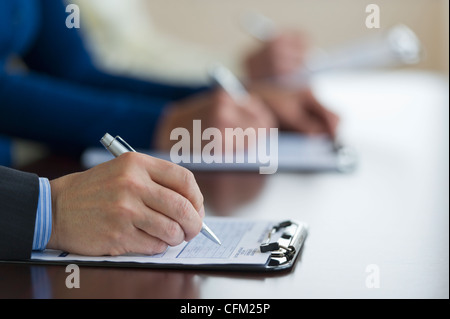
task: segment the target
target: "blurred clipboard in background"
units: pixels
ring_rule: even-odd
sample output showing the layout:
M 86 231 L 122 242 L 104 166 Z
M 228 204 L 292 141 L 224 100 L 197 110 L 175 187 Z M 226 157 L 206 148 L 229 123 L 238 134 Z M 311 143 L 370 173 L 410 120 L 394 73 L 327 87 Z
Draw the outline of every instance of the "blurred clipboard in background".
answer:
M 424 49 L 423 45 L 413 30 L 403 24 L 397 24 L 384 31 L 377 32 L 369 36 L 349 42 L 328 50 L 324 50 L 319 48 L 312 49 L 306 57 L 304 64 L 291 74 L 274 78 L 272 80 L 280 85 L 291 87 L 305 86 L 309 81 L 310 77 L 318 73 L 341 69 L 374 69 L 382 67 L 389 67 L 403 65 L 411 65 L 416 64 L 421 60 L 424 55 Z M 244 31 L 255 38 L 263 42 L 270 41 L 277 37 L 280 31 L 276 23 L 267 17 L 255 11 L 249 11 L 242 14 L 240 21 L 241 26 Z
M 287 270 L 293 267 L 299 255 L 304 242 L 307 236 L 307 228 L 305 224 L 293 221 L 286 221 L 278 222 L 263 220 L 252 220 L 217 217 L 209 217 L 204 219 L 221 240 L 222 245 L 217 244 L 200 235 L 189 242 L 184 242 L 176 247 L 170 247 L 163 253 L 151 256 L 130 254 L 119 256 L 105 256 L 93 257 L 76 255 L 54 250 L 46 250 L 42 252 L 33 252 L 31 259 L 26 262 L 51 264 L 68 264 L 75 263 L 79 265 L 96 266 L 129 267 L 176 269 L 193 269 L 212 270 L 269 272 Z
M 278 172 L 351 172 L 357 167 L 358 161 L 357 151 L 350 147 L 346 147 L 336 150 L 334 143 L 328 138 L 324 136 L 307 136 L 295 133 L 280 133 L 278 141 L 278 154 L 277 158 Z M 203 159 L 198 163 L 194 163 L 192 156 L 184 162 L 176 163 L 193 171 L 232 171 L 257 172 L 261 167 L 265 167 L 269 164 L 256 160 L 256 162 L 247 161 L 247 157 L 245 153 L 243 163 L 226 163 L 225 159 L 220 162 L 205 163 Z M 82 165 L 86 168 L 90 168 L 114 158 L 104 148 L 90 148 L 85 151 L 82 156 Z M 164 152 L 148 150 L 137 150 L 140 152 L 158 158 L 171 161 L 170 152 Z

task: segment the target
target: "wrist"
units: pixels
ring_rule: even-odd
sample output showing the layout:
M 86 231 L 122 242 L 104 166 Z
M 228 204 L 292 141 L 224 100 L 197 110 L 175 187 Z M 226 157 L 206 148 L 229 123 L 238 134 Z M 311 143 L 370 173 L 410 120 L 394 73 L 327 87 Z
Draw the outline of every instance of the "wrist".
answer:
M 53 227 L 52 227 L 50 239 L 47 245 L 48 248 L 53 249 L 58 249 L 58 231 L 57 233 L 58 225 L 58 216 L 59 206 L 58 201 L 60 193 L 61 185 L 60 187 L 61 181 L 61 179 L 58 179 L 50 181 L 51 195 L 52 219 L 52 223 Z

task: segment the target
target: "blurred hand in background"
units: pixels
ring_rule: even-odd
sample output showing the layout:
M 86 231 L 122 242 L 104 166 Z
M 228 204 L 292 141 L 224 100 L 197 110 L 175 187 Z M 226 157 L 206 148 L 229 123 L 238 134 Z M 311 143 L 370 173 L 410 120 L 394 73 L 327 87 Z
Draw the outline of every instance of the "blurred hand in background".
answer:
M 259 48 L 254 52 L 247 56 L 244 61 L 245 70 L 249 78 L 253 81 L 261 80 L 290 74 L 299 68 L 303 63 L 310 47 L 310 42 L 306 34 L 298 31 L 290 30 L 286 30 L 276 35 L 274 38 L 267 41 Z
M 310 42 L 306 34 L 298 31 L 287 30 L 277 34 L 274 38 L 267 41 L 258 49 L 247 57 L 244 62 L 252 90 L 264 101 L 273 113 L 282 130 L 295 131 L 307 134 L 327 134 L 334 138 L 336 134 L 339 119 L 337 115 L 330 111 L 317 100 L 312 91 L 306 84 L 298 88 L 294 86 L 288 87 L 283 87 L 275 81 L 276 78 L 292 74 L 303 66 L 310 47 Z
M 169 106 L 160 121 L 155 143 L 159 149 L 169 150 L 177 141 L 170 140 L 170 135 L 173 129 L 180 127 L 185 128 L 191 133 L 192 138 L 193 120 L 201 120 L 202 129 L 211 128 L 215 128 L 219 129 L 224 139 L 226 138 L 224 133 L 226 128 L 241 128 L 245 130 L 248 128 L 253 128 L 257 131 L 258 128 L 267 128 L 278 127 L 278 124 L 273 113 L 257 94 L 250 94 L 249 98 L 242 104 L 237 104 L 230 95 L 221 89 L 217 89 L 208 92 L 190 97 Z M 224 140 L 222 145 L 225 150 L 226 143 L 233 143 L 233 140 Z M 208 144 L 209 141 L 202 141 Z

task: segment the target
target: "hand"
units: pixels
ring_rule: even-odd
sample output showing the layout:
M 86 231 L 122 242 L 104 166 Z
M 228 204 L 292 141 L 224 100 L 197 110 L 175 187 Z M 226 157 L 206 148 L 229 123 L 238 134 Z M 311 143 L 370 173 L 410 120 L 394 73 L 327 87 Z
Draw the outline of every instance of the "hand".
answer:
M 333 138 L 335 137 L 340 118 L 335 114 L 324 107 L 315 97 L 310 89 L 291 89 L 283 88 L 265 83 L 254 83 L 251 88 L 259 94 L 264 101 L 271 109 L 277 118 L 281 129 L 291 131 L 295 131 L 307 134 L 327 134 Z
M 176 103 L 168 107 L 165 115 L 162 119 L 156 135 L 157 139 L 155 143 L 159 149 L 170 150 L 171 146 L 178 141 L 170 141 L 170 134 L 173 129 L 180 127 L 185 128 L 190 132 L 192 137 L 193 120 L 201 120 L 202 130 L 210 127 L 217 128 L 222 132 L 222 135 L 225 139 L 224 128 L 235 128 L 239 127 L 244 130 L 248 128 L 263 128 L 278 127 L 275 118 L 267 106 L 257 97 L 252 95 L 241 105 L 236 104 L 230 96 L 224 90 L 218 89 L 207 93 L 191 97 L 185 100 Z M 225 140 L 223 144 L 224 149 L 226 143 L 233 143 L 233 141 Z
M 303 64 L 306 54 L 309 48 L 307 37 L 302 33 L 295 31 L 285 31 L 266 43 L 256 51 L 248 56 L 244 62 L 248 77 L 252 80 L 258 80 L 280 76 L 287 75 L 293 72 Z
M 115 159 L 97 166 L 85 172 L 70 175 L 51 181 L 52 201 L 52 234 L 47 247 L 85 255 L 119 255 L 127 253 L 154 254 L 163 252 L 169 245 L 173 246 L 192 239 L 200 232 L 204 215 L 203 197 L 191 172 L 172 163 L 137 153 L 126 153 Z

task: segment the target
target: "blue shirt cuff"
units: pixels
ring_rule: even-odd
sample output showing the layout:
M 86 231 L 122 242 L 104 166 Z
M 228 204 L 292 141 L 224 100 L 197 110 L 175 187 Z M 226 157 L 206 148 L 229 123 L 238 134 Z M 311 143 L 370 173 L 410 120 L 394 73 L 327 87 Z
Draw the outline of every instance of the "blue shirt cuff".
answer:
M 39 178 L 39 198 L 36 216 L 35 230 L 34 232 L 33 245 L 32 250 L 44 250 L 46 247 L 50 238 L 52 225 L 52 213 L 51 192 L 50 183 L 48 179 L 44 178 Z

